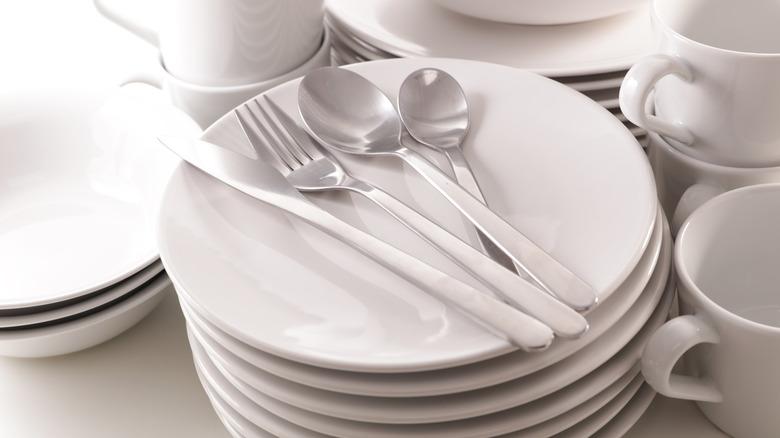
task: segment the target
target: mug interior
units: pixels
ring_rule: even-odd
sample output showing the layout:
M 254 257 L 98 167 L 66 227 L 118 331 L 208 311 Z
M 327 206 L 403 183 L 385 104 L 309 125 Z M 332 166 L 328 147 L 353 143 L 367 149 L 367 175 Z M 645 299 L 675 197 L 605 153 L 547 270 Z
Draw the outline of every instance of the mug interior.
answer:
M 772 0 L 655 0 L 655 10 L 658 18 L 667 26 L 684 37 L 709 46 L 732 51 L 769 54 L 780 53 L 780 27 L 777 19 L 780 15 L 780 2 Z
M 710 299 L 727 311 L 759 324 L 780 327 L 780 185 L 773 184 L 737 190 L 718 197 L 706 204 L 693 214 L 678 237 L 678 261 L 697 288 Z

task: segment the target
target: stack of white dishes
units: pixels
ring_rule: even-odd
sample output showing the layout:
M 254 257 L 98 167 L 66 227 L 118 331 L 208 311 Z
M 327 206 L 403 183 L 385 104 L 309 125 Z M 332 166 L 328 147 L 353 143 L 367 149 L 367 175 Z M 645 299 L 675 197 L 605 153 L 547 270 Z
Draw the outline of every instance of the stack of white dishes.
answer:
M 159 111 L 160 93 L 143 85 L 107 90 L 69 84 L 60 88 L 19 89 L 3 97 L 15 104 L 2 107 L 0 133 L 0 264 L 0 355 L 27 357 L 58 355 L 90 347 L 115 336 L 138 322 L 156 306 L 169 282 L 159 259 L 154 233 L 154 216 L 164 185 L 177 163 L 174 158 L 148 138 L 152 126 L 158 124 L 197 133 L 191 121 L 171 118 Z
M 615 118 L 581 94 L 546 78 L 500 65 L 463 60 L 412 58 L 357 64 L 346 67 L 368 78 L 394 99 L 402 81 L 410 72 L 427 66 L 442 69 L 458 79 L 471 103 L 473 125 L 463 147 L 490 207 L 597 290 L 599 305 L 587 314 L 591 329 L 577 340 L 556 339 L 546 352 L 524 353 L 473 320 L 320 231 L 245 195 L 184 163 L 174 172 L 164 195 L 158 222 L 159 250 L 185 313 L 195 365 L 215 409 L 234 436 L 467 437 L 509 434 L 513 436 L 619 436 L 639 418 L 654 396 L 639 372 L 639 358 L 647 338 L 666 318 L 675 292 L 670 277 L 671 242 L 646 157 L 632 135 Z M 420 177 L 391 158 L 362 159 L 333 152 L 352 173 L 377 184 L 476 246 L 476 236 L 456 210 Z M 310 198 L 323 209 L 481 290 L 481 284 L 371 203 L 342 193 L 325 193 Z M 232 112 L 207 129 L 203 139 L 251 156 L 253 152 Z M 297 121 L 297 79 L 265 93 Z M 445 160 L 431 151 L 420 150 L 442 166 Z
M 468 9 L 483 12 L 487 9 L 507 7 L 512 5 L 488 5 L 478 2 L 445 0 L 326 0 L 326 26 L 331 30 L 332 62 L 336 65 L 399 57 L 416 57 L 423 56 L 468 59 L 497 63 L 527 70 L 555 79 L 587 95 L 618 117 L 643 145 L 646 140 L 646 131 L 628 122 L 619 110 L 618 97 L 621 82 L 627 70 L 641 57 L 652 52 L 654 42 L 649 15 L 649 7 L 643 2 L 621 2 L 623 8 L 627 5 L 634 8 L 619 15 L 592 21 L 551 26 L 512 24 L 466 16 L 444 8 L 436 3 L 449 4 L 454 8 L 473 5 Z M 546 11 L 561 9 L 551 5 L 544 5 Z M 491 3 L 507 3 L 497 0 Z

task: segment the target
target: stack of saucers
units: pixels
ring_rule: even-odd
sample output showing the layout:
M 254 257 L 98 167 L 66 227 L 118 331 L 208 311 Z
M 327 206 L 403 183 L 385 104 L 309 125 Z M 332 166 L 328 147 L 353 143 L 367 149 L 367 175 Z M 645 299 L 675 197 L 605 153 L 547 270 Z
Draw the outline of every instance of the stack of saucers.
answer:
M 0 182 L 0 281 L 0 355 L 23 357 L 51 356 L 80 350 L 110 339 L 140 321 L 164 297 L 161 293 L 170 284 L 156 250 L 153 218 L 162 190 L 176 163 L 174 158 L 148 138 L 152 124 L 162 123 L 168 129 L 175 129 L 177 122 L 154 108 L 163 108 L 160 93 L 145 86 L 134 86 L 113 90 L 69 84 L 60 88 L 17 90 L 0 114 Z M 192 124 L 188 119 L 178 123 Z
M 585 94 L 617 116 L 643 145 L 646 140 L 646 131 L 628 122 L 621 112 L 618 103 L 619 87 L 628 69 L 635 61 L 652 52 L 654 42 L 649 15 L 649 7 L 641 2 L 624 2 L 634 8 L 619 15 L 579 23 L 552 25 L 527 25 L 492 21 L 451 11 L 442 6 L 448 6 L 463 12 L 484 16 L 486 9 L 515 8 L 511 3 L 525 3 L 513 0 L 495 0 L 489 3 L 445 0 L 326 0 L 326 24 L 332 34 L 332 62 L 337 65 L 391 58 L 424 56 L 469 59 L 496 63 L 524 69 L 555 79 Z M 566 8 L 562 5 L 543 6 L 547 11 Z
M 675 292 L 670 279 L 671 240 L 645 155 L 622 124 L 591 100 L 544 77 L 501 65 L 453 59 L 411 58 L 356 64 L 345 67 L 366 77 L 393 98 L 407 74 L 430 66 L 446 71 L 459 81 L 472 104 L 472 127 L 463 148 L 490 207 L 595 288 L 600 303 L 586 315 L 591 329 L 579 339 L 556 339 L 545 352 L 522 352 L 492 331 L 319 230 L 239 192 L 184 163 L 174 173 L 165 192 L 158 220 L 160 253 L 184 309 L 196 369 L 218 415 L 236 437 L 387 437 L 588 436 L 599 431 L 602 436 L 618 437 L 635 423 L 654 396 L 639 372 L 639 356 L 649 335 L 665 321 Z M 379 185 L 465 240 L 475 243 L 475 236 L 454 208 L 420 177 L 391 158 L 362 159 L 333 152 L 349 171 Z M 378 208 L 348 195 L 321 194 L 310 199 L 334 215 L 463 281 L 484 290 L 481 284 Z M 252 157 L 252 150 L 234 115 L 229 113 L 205 131 L 203 139 Z M 298 123 L 297 80 L 264 93 Z M 443 158 L 428 150 L 428 157 L 443 166 Z

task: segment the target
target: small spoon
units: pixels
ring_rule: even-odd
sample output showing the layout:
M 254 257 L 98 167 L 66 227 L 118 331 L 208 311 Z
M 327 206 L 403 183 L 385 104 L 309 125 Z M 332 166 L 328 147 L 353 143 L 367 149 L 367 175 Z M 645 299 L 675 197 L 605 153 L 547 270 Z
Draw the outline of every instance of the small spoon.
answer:
M 411 136 L 420 143 L 442 153 L 447 157 L 455 176 L 455 180 L 473 196 L 486 205 L 485 199 L 460 146 L 469 132 L 470 122 L 468 103 L 465 94 L 457 80 L 444 71 L 433 68 L 423 68 L 413 72 L 405 79 L 400 88 L 397 103 L 398 111 L 405 127 Z M 487 237 L 477 229 L 477 234 L 484 253 L 508 269 L 517 272 L 524 272 L 514 266 L 510 258 Z
M 596 303 L 596 296 L 588 285 L 498 216 L 425 158 L 399 143 L 403 130 L 400 119 L 391 101 L 373 84 L 361 76 L 348 70 L 330 67 L 318 69 L 306 75 L 299 85 L 298 102 L 302 118 L 311 134 L 323 144 L 346 153 L 366 155 L 393 155 L 402 158 L 436 188 L 476 226 L 516 263 L 526 268 L 527 273 L 549 291 L 554 291 L 557 298 L 568 297 L 567 304 L 578 310 L 588 309 Z M 587 330 L 587 321 L 567 306 L 559 303 L 557 315 L 577 324 L 582 333 Z M 540 297 L 551 296 L 540 293 Z

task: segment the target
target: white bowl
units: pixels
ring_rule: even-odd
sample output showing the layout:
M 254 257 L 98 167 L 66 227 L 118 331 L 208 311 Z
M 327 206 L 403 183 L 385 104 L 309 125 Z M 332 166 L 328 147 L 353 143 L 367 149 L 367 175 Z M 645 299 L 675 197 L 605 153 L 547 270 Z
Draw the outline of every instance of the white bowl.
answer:
M 145 86 L 110 87 L 84 86 L 60 83 L 46 88 L 20 88 L 3 96 L 4 104 L 0 111 L 0 260 L 0 313 L 11 314 L 75 300 L 125 279 L 158 260 L 153 221 L 162 189 L 179 160 L 154 139 L 161 126 L 168 132 L 180 128 L 196 133 L 191 121 L 174 119 L 164 110 L 169 106 L 160 93 Z
M 169 290 L 170 280 L 163 272 L 141 288 L 127 299 L 96 313 L 67 322 L 39 328 L 20 330 L 12 330 L 0 332 L 0 356 L 34 358 L 62 355 L 82 350 L 105 342 L 119 335 L 139 322 L 155 308 L 165 296 L 164 291 Z
M 612 16 L 631 10 L 650 0 L 484 0 L 480 1 L 466 0 L 432 0 L 443 7 L 459 13 L 465 15 L 492 21 L 518 24 L 545 25 L 568 24 L 589 21 Z

